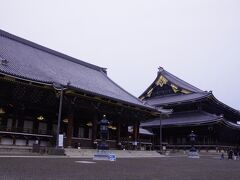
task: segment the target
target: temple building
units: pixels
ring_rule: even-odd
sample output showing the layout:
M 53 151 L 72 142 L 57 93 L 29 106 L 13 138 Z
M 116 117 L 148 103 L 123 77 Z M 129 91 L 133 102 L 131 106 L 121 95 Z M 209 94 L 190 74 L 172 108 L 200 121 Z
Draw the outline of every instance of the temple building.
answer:
M 56 146 L 56 135 L 59 133 L 64 135 L 64 147 L 71 147 L 77 146 L 93 148 L 99 139 L 98 123 L 101 118 L 105 114 L 110 122 L 110 128 L 108 140 L 110 148 L 116 148 L 119 142 L 138 142 L 140 121 L 154 118 L 158 113 L 155 108 L 143 103 L 143 102 L 126 91 L 110 79 L 105 68 L 90 64 L 42 46 L 11 34 L 7 32 L 0 30 L 0 145 L 12 145 L 31 146 L 37 141 L 42 146 Z M 128 127 L 132 125 L 132 131 L 129 136 Z
M 226 105 L 215 98 L 212 92 L 203 91 L 176 77 L 162 68 L 159 68 L 158 76 L 146 91 L 138 99 L 127 92 L 108 77 L 106 68 L 93 65 L 29 41 L 4 31 L 0 30 L 0 145 L 21 146 L 31 146 L 36 142 L 43 146 L 51 147 L 56 146 L 58 134 L 63 134 L 64 140 L 64 147 L 71 147 L 94 148 L 99 141 L 100 137 L 98 123 L 105 114 L 110 122 L 109 128 L 108 141 L 110 148 L 119 148 L 119 146 L 129 149 L 151 149 L 165 143 L 168 147 L 183 148 L 188 147 L 188 134 L 193 130 L 197 135 L 197 143 L 200 148 L 208 148 L 238 146 L 240 142 L 240 112 Z
M 155 140 L 154 142 L 155 146 L 164 145 L 170 148 L 186 148 L 189 144 L 188 136 L 192 130 L 197 134 L 197 143 L 200 148 L 212 149 L 219 148 L 227 148 L 231 146 L 240 146 L 240 112 L 219 101 L 213 94 L 211 91 L 203 91 L 182 80 L 160 67 L 158 73 L 157 77 L 154 81 L 139 98 L 144 101 L 149 105 L 159 108 L 171 110 L 173 112 L 166 118 L 155 118 L 146 122 L 141 123 L 141 127 L 153 131 L 155 135 Z

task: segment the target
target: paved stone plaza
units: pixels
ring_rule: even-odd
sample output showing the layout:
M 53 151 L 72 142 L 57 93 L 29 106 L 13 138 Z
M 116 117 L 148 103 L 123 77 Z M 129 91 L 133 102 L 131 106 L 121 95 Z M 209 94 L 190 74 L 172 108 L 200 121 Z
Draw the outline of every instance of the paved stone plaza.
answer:
M 0 157 L 0 180 L 48 180 L 73 180 L 114 179 L 125 180 L 123 179 L 136 180 L 156 179 L 187 180 L 226 180 L 235 180 L 240 179 L 240 161 L 226 160 L 220 160 L 212 156 L 210 157 L 202 157 L 199 159 L 189 159 L 185 157 L 149 158 L 142 158 L 138 159 L 134 158 L 130 159 L 119 159 L 115 162 L 99 161 L 93 161 L 90 159 L 68 158 L 30 157 L 25 158 L 13 157 Z

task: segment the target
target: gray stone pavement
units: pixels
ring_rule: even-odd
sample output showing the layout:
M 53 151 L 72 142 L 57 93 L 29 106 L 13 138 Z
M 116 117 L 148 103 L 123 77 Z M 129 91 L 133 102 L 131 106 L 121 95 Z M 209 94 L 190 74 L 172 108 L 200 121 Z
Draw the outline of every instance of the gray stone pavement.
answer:
M 219 157 L 209 156 L 205 156 L 198 159 L 190 159 L 186 157 L 171 157 L 149 158 L 144 158 L 118 159 L 114 162 L 102 161 L 94 161 L 91 159 L 85 159 L 75 158 L 39 156 L 33 157 L 16 157 L 0 156 L 0 179 L 3 180 L 96 180 L 139 180 L 166 180 L 227 180 L 236 180 L 240 179 L 240 161 L 226 160 L 219 160 Z

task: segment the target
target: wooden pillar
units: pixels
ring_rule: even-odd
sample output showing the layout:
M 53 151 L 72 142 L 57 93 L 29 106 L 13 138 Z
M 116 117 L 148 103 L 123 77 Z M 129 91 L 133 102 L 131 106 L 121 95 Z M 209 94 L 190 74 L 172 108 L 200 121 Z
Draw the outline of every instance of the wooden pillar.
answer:
M 24 128 L 24 118 L 25 114 L 24 116 L 24 110 L 20 110 L 16 112 L 18 113 L 16 115 L 17 121 L 17 127 L 16 127 L 18 132 L 23 132 L 24 131 L 23 126 Z
M 93 143 L 96 141 L 97 137 L 97 132 L 98 118 L 98 114 L 96 113 L 93 118 L 92 121 L 92 137 L 91 142 L 92 140 L 92 145 L 95 149 L 96 148 L 96 144 Z
M 26 146 L 30 145 L 29 144 L 29 139 L 30 138 L 26 137 Z
M 13 141 L 13 145 L 16 145 L 16 136 L 13 135 L 12 137 Z
M 72 124 L 74 124 L 73 131 L 73 137 L 78 137 L 79 131 L 79 121 L 76 120 L 79 119 L 75 117 L 74 119 L 74 123 Z
M 47 121 L 47 134 L 49 135 L 53 135 L 54 134 L 53 131 L 53 123 L 49 118 Z
M 38 119 L 34 119 L 33 124 L 33 133 L 40 134 L 39 129 L 39 120 Z
M 120 121 L 117 121 L 117 145 L 120 141 L 121 143 L 121 125 Z
M 16 130 L 17 132 L 17 112 L 15 109 L 13 117 L 12 126 L 11 130 L 15 132 Z
M 139 139 L 139 122 L 137 121 L 135 121 L 133 127 L 133 141 L 137 142 Z
M 74 114 L 72 109 L 68 117 L 68 121 L 67 132 L 67 144 L 66 142 L 67 146 L 67 147 L 71 147 L 72 146 L 72 142 L 73 130 L 73 124 Z
M 128 121 L 125 121 L 125 123 L 123 127 L 122 128 L 123 135 L 125 138 L 123 139 L 127 142 L 125 143 L 126 145 L 126 149 L 129 149 L 129 140 L 131 141 L 131 139 L 129 139 L 129 135 L 128 128 Z
M 140 138 L 140 122 L 137 122 L 137 142 Z
M 133 135 L 132 140 L 135 141 L 137 140 L 137 126 L 136 122 L 134 122 L 133 127 Z

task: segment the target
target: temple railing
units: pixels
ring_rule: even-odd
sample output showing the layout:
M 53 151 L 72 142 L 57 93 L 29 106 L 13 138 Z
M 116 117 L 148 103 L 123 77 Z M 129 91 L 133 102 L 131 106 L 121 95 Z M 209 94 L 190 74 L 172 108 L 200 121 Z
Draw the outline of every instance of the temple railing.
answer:
M 24 133 L 35 134 L 48 135 L 52 135 L 54 134 L 53 131 L 43 130 L 39 129 L 25 128 L 11 128 L 4 126 L 0 126 L 0 131 L 11 132 Z
M 231 148 L 233 148 L 237 147 L 231 144 L 225 143 L 220 143 L 218 144 L 207 144 L 209 145 L 203 144 L 199 144 L 195 145 L 196 149 L 200 150 L 199 151 L 203 150 L 207 151 L 212 150 L 216 150 L 216 152 L 218 152 L 222 150 L 226 151 Z M 191 148 L 191 145 L 190 144 L 182 145 L 166 144 L 161 145 L 166 147 L 164 148 L 175 151 L 182 150 L 187 150 Z M 159 143 L 158 145 L 154 145 L 154 149 L 159 149 Z

